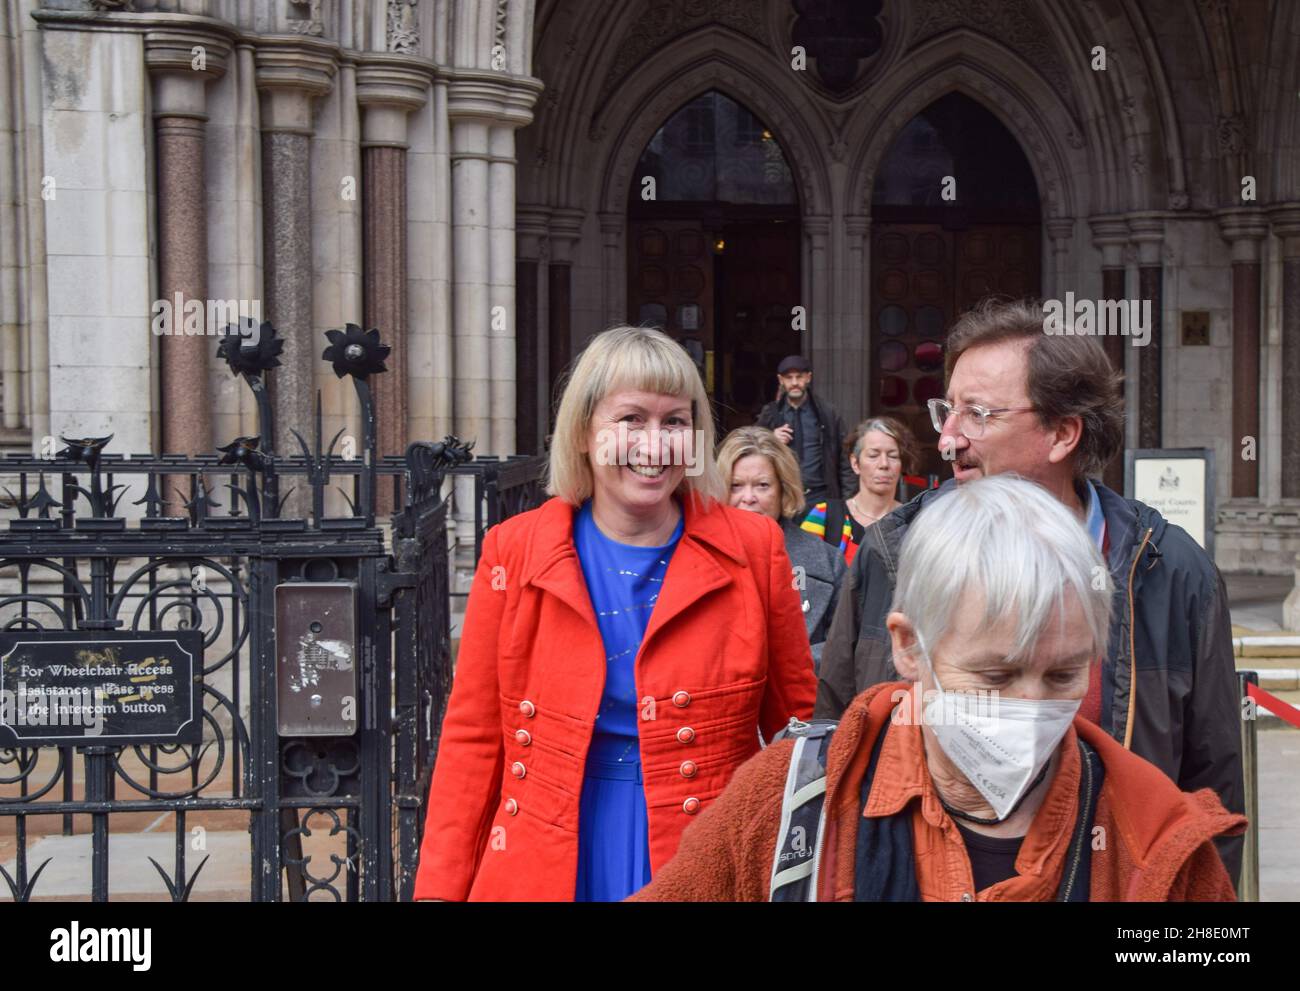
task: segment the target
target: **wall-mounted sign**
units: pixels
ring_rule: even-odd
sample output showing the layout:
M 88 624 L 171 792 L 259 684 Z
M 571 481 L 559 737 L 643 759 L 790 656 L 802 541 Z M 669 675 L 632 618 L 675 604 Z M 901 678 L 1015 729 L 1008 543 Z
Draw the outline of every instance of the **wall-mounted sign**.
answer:
M 200 743 L 202 736 L 202 680 L 203 634 L 200 630 L 120 631 L 15 630 L 0 633 L 0 747 L 28 747 L 69 744 L 114 746 L 157 743 Z
M 1214 453 L 1208 448 L 1130 450 L 1126 452 L 1125 488 L 1129 496 L 1159 511 L 1165 519 L 1184 528 L 1213 559 L 1215 514 L 1214 497 Z

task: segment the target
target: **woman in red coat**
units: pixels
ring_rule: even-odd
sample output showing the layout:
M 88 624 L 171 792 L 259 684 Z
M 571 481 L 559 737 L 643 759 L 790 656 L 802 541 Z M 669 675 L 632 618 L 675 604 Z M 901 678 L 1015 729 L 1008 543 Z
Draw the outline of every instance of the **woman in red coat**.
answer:
M 551 449 L 547 503 L 489 530 L 469 596 L 455 677 L 432 781 L 415 893 L 417 900 L 614 900 L 638 890 L 674 854 L 684 828 L 721 793 L 735 769 L 793 717 L 810 718 L 816 691 L 809 644 L 781 532 L 771 518 L 726 507 L 713 451 L 714 433 L 708 398 L 695 366 L 682 347 L 657 330 L 621 326 L 597 336 L 578 359 L 561 401 Z

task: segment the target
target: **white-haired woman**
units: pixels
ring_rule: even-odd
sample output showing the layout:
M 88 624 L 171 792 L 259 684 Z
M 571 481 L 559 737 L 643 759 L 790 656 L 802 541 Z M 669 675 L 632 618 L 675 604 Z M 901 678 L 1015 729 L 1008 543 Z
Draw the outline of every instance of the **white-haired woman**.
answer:
M 793 571 L 792 581 L 801 594 L 805 627 L 810 641 L 815 669 L 820 665 L 821 652 L 834 613 L 840 586 L 847 569 L 844 559 L 831 545 L 801 528 L 796 520 L 804 505 L 803 489 L 799 464 L 790 448 L 779 440 L 773 431 L 762 427 L 749 426 L 736 429 L 727 435 L 718 451 L 718 466 L 725 484 L 729 485 L 729 503 L 733 507 L 770 516 L 780 524 Z
M 816 689 L 810 651 L 780 529 L 768 518 L 728 508 L 713 453 L 713 422 L 706 391 L 689 354 L 663 332 L 622 326 L 596 336 L 577 360 L 561 400 L 550 454 L 549 501 L 488 531 L 468 602 L 454 682 L 429 795 L 415 897 L 448 900 L 613 900 L 632 894 L 672 857 L 684 828 L 721 792 L 735 769 L 759 749 L 758 729 L 769 739 L 793 717 L 810 717 Z
M 1076 713 L 1088 686 L 1089 667 L 1105 652 L 1110 611 L 1106 570 L 1090 536 L 1062 504 L 1034 483 L 1001 474 L 955 488 L 912 525 L 902 547 L 892 612 L 886 618 L 896 666 L 907 681 L 870 687 L 848 707 L 827 750 L 822 739 L 775 743 L 737 775 L 706 821 L 688 835 L 677 856 L 637 898 L 649 900 L 1093 901 L 1232 900 L 1234 889 L 1212 840 L 1243 831 L 1246 818 L 1227 812 L 1211 789 L 1184 794 L 1167 776 Z M 824 753 L 825 794 L 809 785 L 819 776 L 810 754 Z M 802 752 L 793 775 L 789 768 L 796 745 Z M 806 824 L 794 843 L 790 823 Z

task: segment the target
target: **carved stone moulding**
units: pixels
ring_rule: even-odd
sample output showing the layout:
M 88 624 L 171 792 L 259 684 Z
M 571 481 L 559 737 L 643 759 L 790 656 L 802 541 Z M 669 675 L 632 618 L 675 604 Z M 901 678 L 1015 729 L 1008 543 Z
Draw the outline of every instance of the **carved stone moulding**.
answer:
M 390 52 L 403 55 L 419 55 L 421 45 L 418 20 L 418 0 L 387 0 L 385 48 Z
M 512 76 L 490 70 L 456 70 L 446 73 L 448 80 L 448 115 L 451 120 L 478 119 L 490 124 L 524 127 L 533 120 L 533 108 L 544 88 L 541 80 L 532 77 Z
M 195 73 L 208 80 L 220 78 L 225 73 L 232 48 L 230 39 L 212 32 L 196 29 L 169 27 L 145 32 L 145 63 L 151 73 Z

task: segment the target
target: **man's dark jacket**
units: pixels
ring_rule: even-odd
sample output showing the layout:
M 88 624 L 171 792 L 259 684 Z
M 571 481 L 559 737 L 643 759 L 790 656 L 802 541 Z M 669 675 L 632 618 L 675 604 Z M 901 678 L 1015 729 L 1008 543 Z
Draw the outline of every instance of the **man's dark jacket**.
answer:
M 819 400 L 809 386 L 806 402 L 810 403 L 818 421 L 822 441 L 823 461 L 823 475 L 829 498 L 834 499 L 848 498 L 857 493 L 859 485 L 858 476 L 853 471 L 843 447 L 846 432 L 842 420 L 831 404 L 825 400 Z M 786 404 L 784 391 L 780 399 L 768 403 L 761 409 L 756 422 L 758 426 L 773 430 L 785 423 L 782 409 Z M 798 459 L 801 453 L 794 448 L 792 443 L 791 449 Z
M 1214 563 L 1183 529 L 1166 521 L 1156 510 L 1097 485 L 1109 541 L 1108 567 L 1114 587 L 1109 646 L 1103 662 L 1101 727 L 1115 739 L 1160 768 L 1186 792 L 1209 786 L 1231 812 L 1244 812 L 1240 703 L 1225 586 Z M 899 552 L 909 524 L 923 508 L 956 482 L 950 480 L 938 490 L 927 490 L 868 528 L 848 573 L 823 652 L 814 718 L 838 719 L 853 698 L 871 684 L 902 680 L 892 663 L 890 639 L 885 624 L 892 603 Z M 1216 841 L 1232 879 L 1238 879 L 1243 841 L 1238 837 Z

